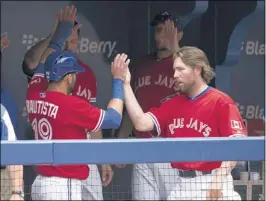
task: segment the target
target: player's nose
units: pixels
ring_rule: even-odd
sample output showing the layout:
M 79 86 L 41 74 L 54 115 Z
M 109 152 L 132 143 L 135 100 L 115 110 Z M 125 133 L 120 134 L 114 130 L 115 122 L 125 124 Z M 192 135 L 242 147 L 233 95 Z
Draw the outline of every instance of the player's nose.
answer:
M 180 78 L 179 77 L 179 74 L 177 70 L 175 70 L 174 73 L 173 77 L 176 79 Z

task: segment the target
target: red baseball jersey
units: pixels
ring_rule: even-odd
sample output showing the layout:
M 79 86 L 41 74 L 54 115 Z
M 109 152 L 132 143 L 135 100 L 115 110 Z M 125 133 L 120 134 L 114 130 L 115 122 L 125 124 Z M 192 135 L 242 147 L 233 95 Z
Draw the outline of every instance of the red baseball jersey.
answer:
M 87 139 L 86 128 L 90 131 L 97 131 L 100 127 L 103 121 L 104 111 L 98 108 L 92 106 L 86 101 L 78 97 L 69 95 L 54 91 L 44 91 L 47 87 L 47 81 L 43 74 L 35 74 L 28 86 L 26 105 L 27 111 L 29 115 L 29 119 L 33 128 L 36 140 L 45 140 L 70 139 L 68 140 L 77 139 Z M 62 165 L 57 166 L 47 165 L 36 165 L 36 171 L 37 173 L 44 176 L 54 176 L 67 178 L 86 179 L 89 174 L 89 169 L 87 164 L 82 164 L 78 165 Z
M 79 65 L 85 69 L 85 71 L 81 73 L 77 74 L 77 77 L 76 84 L 73 90 L 72 95 L 77 96 L 83 98 L 88 101 L 92 103 L 92 102 L 96 102 L 97 88 L 97 83 L 96 78 L 93 72 L 90 67 L 79 60 Z
M 176 96 L 162 104 L 159 108 L 153 108 L 146 114 L 149 114 L 153 120 L 159 136 L 162 132 L 167 137 L 220 137 L 227 137 L 246 136 L 247 132 L 237 107 L 233 100 L 227 95 L 216 89 L 210 87 L 199 96 L 194 99 L 191 99 L 185 95 Z M 202 161 L 200 162 L 175 162 L 171 163 L 172 167 L 184 170 L 188 170 L 209 171 L 220 167 L 222 162 L 208 162 Z M 190 151 L 196 151 L 195 149 Z
M 136 63 L 135 67 L 132 73 L 132 87 L 134 91 L 136 97 L 138 101 L 144 112 L 148 112 L 150 108 L 155 107 L 159 107 L 161 103 L 168 99 L 170 97 L 177 94 L 177 90 L 175 86 L 175 80 L 173 77 L 174 73 L 173 68 L 173 61 L 172 57 L 171 57 L 158 61 L 155 56 L 150 55 L 145 57 L 140 60 L 140 62 Z M 149 138 L 153 136 L 148 132 L 141 132 L 134 130 L 134 134 L 139 138 Z

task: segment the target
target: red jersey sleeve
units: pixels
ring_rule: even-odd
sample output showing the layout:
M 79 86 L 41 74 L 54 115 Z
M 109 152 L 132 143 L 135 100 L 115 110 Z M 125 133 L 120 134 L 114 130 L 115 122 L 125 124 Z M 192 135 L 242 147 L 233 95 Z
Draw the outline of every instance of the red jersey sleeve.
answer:
M 46 78 L 45 79 L 44 74 L 35 73 L 30 82 L 28 85 L 28 89 L 27 93 L 30 94 L 36 92 L 40 92 L 46 90 L 47 86 L 48 86 L 48 82 Z
M 155 136 L 157 136 L 157 137 L 164 134 L 166 132 L 163 132 L 165 129 L 167 125 L 168 119 L 170 115 L 171 109 L 171 105 L 172 99 L 161 104 L 159 108 L 154 108 L 156 107 L 151 108 L 146 114 L 149 115 L 153 122 L 155 126 L 156 130 L 157 131 Z
M 247 135 L 247 131 L 236 104 L 232 103 L 224 103 L 220 108 L 218 122 L 218 127 L 220 135 L 224 137 L 232 137 L 245 136 Z
M 73 106 L 71 109 L 71 114 L 68 118 L 69 121 L 79 126 L 94 132 L 98 130 L 101 126 L 103 121 L 105 111 L 99 108 L 93 106 L 86 101 L 82 99 L 78 98 L 75 98 L 74 102 L 70 105 L 74 105 Z

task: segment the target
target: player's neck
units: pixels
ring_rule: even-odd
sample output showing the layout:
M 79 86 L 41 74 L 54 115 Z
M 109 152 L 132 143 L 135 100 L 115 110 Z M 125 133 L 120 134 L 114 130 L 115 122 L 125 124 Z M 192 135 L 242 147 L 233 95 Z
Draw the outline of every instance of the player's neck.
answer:
M 67 93 L 68 95 L 67 90 L 65 90 L 61 87 L 57 85 L 53 84 L 49 84 L 46 90 L 46 91 L 50 91 L 59 92 L 67 95 Z
M 160 60 L 167 58 L 173 55 L 172 54 L 170 51 L 166 50 L 163 51 L 158 51 L 157 54 L 157 59 Z
M 188 97 L 192 98 L 196 97 L 204 91 L 208 86 L 205 82 L 201 82 L 200 84 L 195 84 L 194 88 L 193 86 L 192 88 L 187 95 Z

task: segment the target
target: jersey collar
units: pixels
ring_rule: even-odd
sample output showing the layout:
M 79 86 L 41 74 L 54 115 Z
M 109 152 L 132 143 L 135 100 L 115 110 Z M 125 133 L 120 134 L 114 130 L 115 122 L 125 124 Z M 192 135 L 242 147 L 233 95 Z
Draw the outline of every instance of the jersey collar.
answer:
M 194 97 L 189 97 L 190 100 L 194 100 L 200 97 L 209 91 L 211 88 L 209 85 L 208 87 L 201 92 L 201 93 Z

